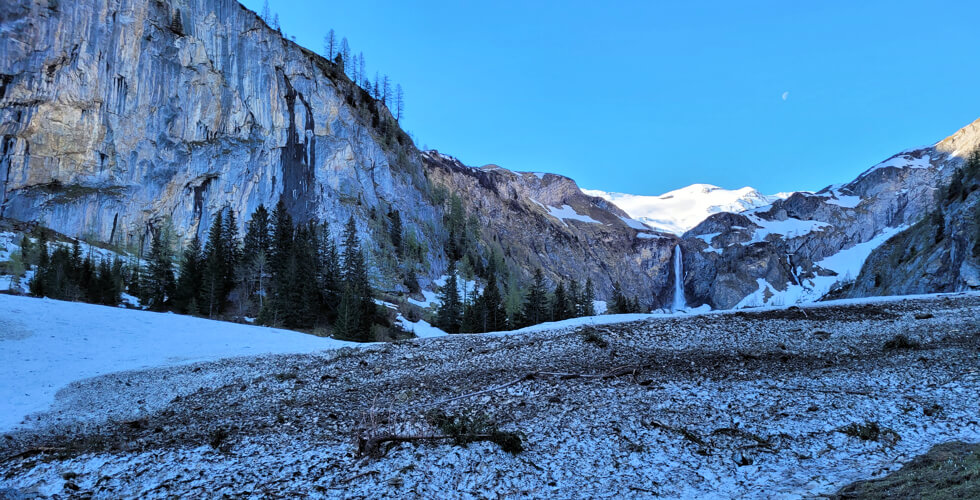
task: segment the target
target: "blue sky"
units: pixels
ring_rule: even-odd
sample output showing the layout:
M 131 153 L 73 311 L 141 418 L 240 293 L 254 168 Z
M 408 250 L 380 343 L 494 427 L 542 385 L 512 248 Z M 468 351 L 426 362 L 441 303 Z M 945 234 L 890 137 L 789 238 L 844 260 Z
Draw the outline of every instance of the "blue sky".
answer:
M 406 1 L 269 0 L 271 10 L 279 14 L 283 32 L 319 52 L 327 29 L 347 37 L 354 51 L 365 54 L 369 74 L 386 73 L 405 88 L 406 114 L 402 125 L 423 144 L 455 156 L 471 166 L 493 163 L 515 170 L 548 171 L 573 177 L 582 187 L 640 194 L 657 194 L 700 181 L 734 189 L 748 184 L 765 192 L 813 189 L 851 179 L 866 168 L 905 148 L 934 143 L 980 116 L 980 64 L 976 64 L 980 37 L 980 2 L 782 2 Z M 245 0 L 243 4 L 259 12 L 264 0 Z

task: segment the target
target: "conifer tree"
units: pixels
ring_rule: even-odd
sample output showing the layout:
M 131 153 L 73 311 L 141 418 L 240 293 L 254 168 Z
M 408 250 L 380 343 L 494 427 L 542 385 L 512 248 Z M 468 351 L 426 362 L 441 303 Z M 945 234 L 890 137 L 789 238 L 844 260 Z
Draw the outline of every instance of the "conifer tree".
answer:
M 395 88 L 395 100 L 396 116 L 396 120 L 400 121 L 404 115 L 404 93 L 402 88 L 400 84 L 397 84 Z
M 242 257 L 242 252 L 241 243 L 238 238 L 238 230 L 237 219 L 234 212 L 230 207 L 226 207 L 221 230 L 222 249 L 224 254 L 224 269 L 222 270 L 224 281 L 223 286 L 226 296 L 235 288 L 236 282 L 236 272 L 240 264 Z
M 259 316 L 260 323 L 275 325 L 283 321 L 283 315 L 289 305 L 287 295 L 291 277 L 290 272 L 290 264 L 294 234 L 294 227 L 292 219 L 285 206 L 284 202 L 280 200 L 274 209 L 272 215 L 271 236 L 268 266 L 270 275 L 269 283 L 270 293 Z
M 244 298 L 243 302 L 247 303 L 257 296 L 259 310 L 264 304 L 264 299 L 266 295 L 266 279 L 271 242 L 269 224 L 269 214 L 264 205 L 260 204 L 253 213 L 246 227 L 241 261 L 237 274 L 239 282 L 243 289 Z
M 203 266 L 200 241 L 196 234 L 182 253 L 175 292 L 174 306 L 177 311 L 186 314 L 198 314 L 198 298 L 203 286 Z
M 344 284 L 340 301 L 337 307 L 337 318 L 334 324 L 334 336 L 340 339 L 355 340 L 361 335 L 360 313 L 357 300 L 354 292 L 349 284 Z
M 157 230 L 152 237 L 150 253 L 148 257 L 149 265 L 145 282 L 145 303 L 151 310 L 160 311 L 165 310 L 169 298 L 173 296 L 174 287 L 173 260 L 172 252 L 163 235 L 163 230 Z
M 614 282 L 614 286 L 612 298 L 612 303 L 610 307 L 610 313 L 615 314 L 623 314 L 629 312 L 630 306 L 627 297 L 623 294 L 620 283 L 618 282 Z
M 339 252 L 336 244 L 330 236 L 328 224 L 324 222 L 317 232 L 320 241 L 318 245 L 319 259 L 317 278 L 324 307 L 328 320 L 334 321 L 343 290 Z
M 335 33 L 332 27 L 324 38 L 324 48 L 325 56 L 328 60 L 332 60 L 334 58 L 336 47 L 336 42 Z
M 222 240 L 223 234 L 223 214 L 219 211 L 212 222 L 205 248 L 201 298 L 202 296 L 202 312 L 206 312 L 211 319 L 221 313 L 226 295 L 225 284 L 227 265 L 225 258 L 225 245 Z
M 482 292 L 479 300 L 481 316 L 480 332 L 485 332 L 502 331 L 507 329 L 507 317 L 501 294 L 496 282 L 495 266 L 492 260 L 488 270 L 488 281 Z
M 373 299 L 364 258 L 357 233 L 357 227 L 352 215 L 345 226 L 344 235 L 343 266 L 343 276 L 345 288 L 352 296 L 358 315 L 356 339 L 366 341 L 370 340 L 371 330 L 375 312 L 375 306 Z
M 46 280 L 50 264 L 47 240 L 45 231 L 41 230 L 38 239 L 38 264 L 34 276 L 29 284 L 29 290 L 31 294 L 37 297 L 43 297 L 47 295 Z
M 594 303 L 595 299 L 594 286 L 591 278 L 588 278 L 583 288 L 582 297 L 582 316 L 595 316 L 595 307 Z
M 388 215 L 390 222 L 390 229 L 389 233 L 392 245 L 395 249 L 396 255 L 400 257 L 402 254 L 402 234 L 403 232 L 401 218 L 399 211 L 389 209 Z
M 457 279 L 456 265 L 454 261 L 450 261 L 447 281 L 440 291 L 440 296 L 441 304 L 437 312 L 437 326 L 444 331 L 448 333 L 460 333 L 462 314 L 462 310 Z
M 339 55 L 343 62 L 343 67 L 342 69 L 346 72 L 355 70 L 351 67 L 350 60 L 351 62 L 350 47 L 347 38 L 343 37 L 340 44 Z
M 559 321 L 570 318 L 568 303 L 568 299 L 565 287 L 563 283 L 559 282 L 552 297 L 551 306 L 551 316 L 553 321 Z
M 547 291 L 542 271 L 539 267 L 535 271 L 532 285 L 529 290 L 525 301 L 522 315 L 524 320 L 525 325 L 532 325 L 544 322 L 548 317 Z
M 583 315 L 582 294 L 578 282 L 574 280 L 571 280 L 568 286 L 568 292 L 569 313 L 570 317 L 579 317 Z

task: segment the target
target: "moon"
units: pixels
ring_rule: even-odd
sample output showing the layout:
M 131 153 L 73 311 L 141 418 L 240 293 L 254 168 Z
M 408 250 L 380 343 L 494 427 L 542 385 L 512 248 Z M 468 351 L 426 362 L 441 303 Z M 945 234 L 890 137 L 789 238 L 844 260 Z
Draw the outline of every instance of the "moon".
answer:
M 781 98 L 784 102 L 785 101 L 787 100 L 789 95 L 789 91 L 786 91 L 782 93 Z

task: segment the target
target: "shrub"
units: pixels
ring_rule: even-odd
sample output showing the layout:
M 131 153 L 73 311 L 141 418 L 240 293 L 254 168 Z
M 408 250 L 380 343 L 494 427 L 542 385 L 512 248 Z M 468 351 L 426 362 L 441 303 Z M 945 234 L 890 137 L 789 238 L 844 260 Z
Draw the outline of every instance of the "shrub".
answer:
M 906 334 L 897 334 L 896 336 L 889 340 L 884 345 L 884 350 L 905 350 L 918 349 L 921 345 L 914 340 L 910 339 Z
M 464 446 L 472 442 L 483 441 L 489 441 L 495 443 L 508 453 L 516 454 L 523 451 L 523 436 L 517 432 L 501 431 L 496 423 L 487 414 L 469 414 L 465 413 L 457 416 L 449 415 L 437 410 L 425 415 L 428 422 L 452 439 L 454 444 Z

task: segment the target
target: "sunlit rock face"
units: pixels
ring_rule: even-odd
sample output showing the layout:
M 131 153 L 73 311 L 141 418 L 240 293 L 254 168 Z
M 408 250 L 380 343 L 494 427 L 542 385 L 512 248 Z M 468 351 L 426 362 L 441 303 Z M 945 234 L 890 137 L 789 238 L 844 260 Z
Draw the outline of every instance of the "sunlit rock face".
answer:
M 858 275 L 866 258 L 890 236 L 922 219 L 936 207 L 936 192 L 980 143 L 980 124 L 980 119 L 934 145 L 901 152 L 872 167 L 849 183 L 829 186 L 815 193 L 795 193 L 787 198 L 739 215 L 718 213 L 684 234 L 686 286 L 689 302 L 705 303 L 717 308 L 762 305 L 777 305 L 818 300 L 840 283 L 853 281 Z M 910 280 L 907 287 L 893 286 L 890 293 L 914 293 L 919 290 Z M 855 293 L 872 294 L 865 280 Z
M 671 260 L 677 237 L 657 231 L 633 219 L 613 204 L 602 198 L 584 194 L 572 179 L 560 175 L 531 172 L 515 172 L 493 165 L 476 168 L 465 166 L 455 158 L 434 152 L 425 152 L 423 157 L 428 177 L 437 185 L 459 195 L 466 210 L 478 218 L 483 245 L 499 251 L 522 268 L 527 275 L 540 267 L 550 281 L 593 279 L 600 298 L 610 297 L 615 282 L 619 282 L 627 296 L 636 296 L 643 306 L 658 308 L 670 303 L 672 282 Z
M 18 0 L 0 5 L 0 72 L 3 76 L 0 92 L 4 212 L 7 217 L 38 221 L 61 232 L 125 244 L 145 235 L 148 228 L 168 220 L 181 235 L 204 234 L 211 216 L 226 205 L 246 216 L 260 204 L 273 205 L 282 197 L 294 217 L 344 221 L 352 212 L 362 223 L 367 208 L 393 203 L 413 218 L 433 219 L 436 210 L 418 187 L 425 185 L 417 155 L 404 155 L 396 167 L 397 153 L 408 149 L 397 141 L 386 141 L 377 122 L 391 118 L 384 106 L 358 95 L 358 91 L 331 63 L 287 40 L 234 0 L 88 0 L 82 1 Z
M 492 196 L 433 168 L 432 158 L 424 159 L 384 106 L 351 83 L 338 66 L 287 40 L 234 0 L 17 0 L 0 4 L 0 181 L 3 217 L 35 221 L 63 233 L 132 248 L 144 244 L 157 228 L 169 225 L 183 242 L 195 234 L 204 237 L 215 215 L 227 207 L 237 212 L 240 230 L 259 203 L 270 207 L 282 200 L 296 220 L 327 220 L 335 233 L 353 215 L 367 247 L 375 254 L 374 284 L 393 291 L 424 287 L 446 270 L 445 199 L 435 199 L 433 179 L 473 197 L 467 207 L 484 220 L 483 240 L 504 250 L 505 260 L 525 278 L 540 266 L 551 280 L 593 278 L 603 299 L 617 280 L 649 306 L 658 301 L 667 287 L 670 238 L 645 229 L 608 201 L 584 196 L 572 180 L 552 175 L 490 173 L 497 186 L 508 186 L 507 196 Z M 382 228 L 387 211 L 396 209 L 423 253 L 409 280 L 384 261 L 391 252 Z M 575 218 L 580 213 L 597 217 L 597 224 L 551 216 L 544 203 Z

